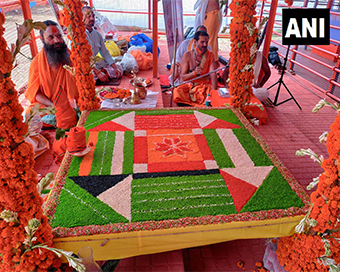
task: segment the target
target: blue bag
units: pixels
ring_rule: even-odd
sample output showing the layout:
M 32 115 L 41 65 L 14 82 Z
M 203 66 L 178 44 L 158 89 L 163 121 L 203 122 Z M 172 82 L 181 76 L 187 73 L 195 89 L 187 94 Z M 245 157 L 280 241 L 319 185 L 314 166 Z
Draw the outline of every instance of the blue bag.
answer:
M 134 45 L 135 46 L 141 46 L 145 45 L 146 47 L 146 53 L 150 52 L 153 53 L 153 40 L 147 36 L 143 33 L 141 33 L 136 35 L 135 35 L 130 38 L 129 47 Z M 158 55 L 160 54 L 160 50 L 158 47 Z

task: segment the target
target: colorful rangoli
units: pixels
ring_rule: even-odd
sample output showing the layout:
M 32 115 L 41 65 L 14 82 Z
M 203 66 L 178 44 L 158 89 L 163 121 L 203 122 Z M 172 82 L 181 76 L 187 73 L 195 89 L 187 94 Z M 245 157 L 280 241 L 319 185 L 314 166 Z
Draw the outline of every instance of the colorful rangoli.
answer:
M 64 162 L 64 173 L 60 177 L 47 204 L 46 212 L 51 216 L 51 223 L 58 237 L 73 235 L 148 229 L 158 229 L 171 227 L 233 221 L 270 219 L 285 216 L 299 215 L 305 213 L 308 197 L 239 112 L 231 109 L 210 109 L 208 110 L 165 110 L 143 111 L 94 111 L 89 114 L 84 125 L 87 131 L 87 138 L 92 150 L 82 158 L 69 156 Z

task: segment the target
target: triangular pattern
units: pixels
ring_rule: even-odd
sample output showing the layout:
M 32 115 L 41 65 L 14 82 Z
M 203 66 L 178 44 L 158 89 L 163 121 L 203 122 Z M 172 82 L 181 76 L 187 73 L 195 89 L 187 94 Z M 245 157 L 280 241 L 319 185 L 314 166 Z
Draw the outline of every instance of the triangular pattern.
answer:
M 219 129 L 223 128 L 228 129 L 240 128 L 240 126 L 223 120 L 217 119 L 208 125 L 202 128 L 205 129 Z
M 217 118 L 200 112 L 198 111 L 194 111 L 194 114 L 201 128 L 203 128 L 207 126 L 216 120 L 217 120 Z
M 268 175 L 273 168 L 273 166 L 267 166 L 253 167 L 245 166 L 247 167 L 227 168 L 222 169 L 222 170 L 231 175 L 248 183 L 258 188 L 261 185 Z
M 75 183 L 95 197 L 96 197 L 108 189 L 124 180 L 128 175 L 103 175 L 99 176 L 73 176 L 68 178 L 74 181 L 74 183 Z
M 109 122 L 106 122 L 93 128 L 88 130 L 89 131 L 132 131 L 126 127 L 116 123 L 112 121 L 107 121 Z
M 131 184 L 133 179 L 131 174 L 129 176 L 119 183 L 110 188 L 104 192 L 97 196 L 97 198 L 108 205 L 114 210 L 118 213 L 120 214 L 130 221 L 131 221 Z
M 118 124 L 123 126 L 129 129 L 130 130 L 134 131 L 135 129 L 135 112 L 133 111 L 131 112 L 126 114 L 118 117 L 112 120 L 113 121 Z
M 220 174 L 221 174 L 225 181 L 229 191 L 233 199 L 235 207 L 238 212 L 240 212 L 245 204 L 246 204 L 256 191 L 257 187 L 254 186 L 225 172 L 221 170 L 220 169 Z

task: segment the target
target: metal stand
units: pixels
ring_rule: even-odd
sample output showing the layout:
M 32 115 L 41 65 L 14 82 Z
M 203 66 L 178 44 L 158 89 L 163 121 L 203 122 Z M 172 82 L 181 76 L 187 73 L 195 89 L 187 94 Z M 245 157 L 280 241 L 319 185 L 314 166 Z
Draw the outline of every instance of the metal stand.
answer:
M 288 46 L 283 66 L 279 80 L 268 88 L 267 88 L 268 90 L 273 87 L 277 84 L 279 84 L 275 98 L 274 102 L 271 101 L 269 97 L 269 100 L 274 104 L 272 105 L 277 106 L 289 101 L 293 99 L 301 111 L 301 107 L 300 106 L 288 88 L 283 81 L 283 76 L 285 72 L 286 68 L 286 65 L 288 57 L 290 46 L 289 44 Z M 282 84 L 290 95 L 291 97 L 279 103 L 277 103 L 278 98 L 280 90 L 281 84 Z

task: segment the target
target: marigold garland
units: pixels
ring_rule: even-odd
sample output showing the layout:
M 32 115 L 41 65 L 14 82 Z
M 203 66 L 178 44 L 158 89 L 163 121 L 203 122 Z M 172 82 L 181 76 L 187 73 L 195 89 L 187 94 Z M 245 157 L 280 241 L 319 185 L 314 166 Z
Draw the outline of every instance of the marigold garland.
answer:
M 331 126 L 331 131 L 327 137 L 327 150 L 330 157 L 323 161 L 321 165 L 324 169 L 324 173 L 320 175 L 317 190 L 311 194 L 312 207 L 309 217 L 312 220 L 316 220 L 316 225 L 309 230 L 308 234 L 304 233 L 282 238 L 279 242 L 277 252 L 278 258 L 287 271 L 328 271 L 328 267 L 320 262 L 320 257 L 324 257 L 328 260 L 334 259 L 335 265 L 340 263 L 340 243 L 335 240 L 340 238 L 340 188 L 339 184 L 340 176 L 340 114 L 338 114 L 334 122 Z M 329 245 L 325 245 L 325 239 Z M 325 252 L 328 246 L 329 252 Z
M 90 46 L 86 38 L 85 27 L 83 22 L 82 5 L 80 0 L 64 0 L 64 7 L 65 23 L 68 27 L 69 34 L 72 41 L 71 56 L 71 60 L 75 69 L 76 82 L 77 88 L 78 86 L 79 98 L 78 102 L 81 111 L 88 110 L 95 110 L 100 108 L 99 99 L 96 95 L 95 90 L 95 84 L 90 63 L 90 59 L 93 54 Z
M 233 18 L 230 25 L 231 42 L 230 65 L 230 76 L 229 74 L 230 81 L 229 85 L 231 96 L 231 105 L 241 109 L 241 111 L 247 114 L 245 106 L 246 103 L 250 102 L 250 95 L 252 92 L 252 82 L 254 75 L 251 67 L 247 69 L 243 69 L 246 67 L 253 64 L 254 60 L 251 56 L 250 50 L 255 42 L 257 29 L 250 36 L 250 31 L 248 30 L 247 25 L 255 26 L 257 20 L 255 16 L 256 0 L 233 0 L 229 6 Z
M 42 250 L 34 249 L 25 253 L 26 248 L 24 242 L 26 237 L 25 228 L 28 224 L 29 220 L 33 218 L 40 220 L 41 225 L 35 234 L 36 240 L 32 244 L 44 244 L 48 246 L 52 245 L 53 236 L 51 227 L 47 223 L 47 218 L 42 211 L 42 200 L 39 195 L 36 186 L 38 182 L 36 174 L 33 170 L 34 162 L 34 153 L 32 145 L 25 142 L 23 137 L 27 131 L 28 127 L 23 121 L 22 113 L 23 109 L 19 103 L 17 94 L 10 76 L 12 70 L 11 55 L 7 48 L 7 44 L 3 36 L 5 30 L 3 26 L 5 19 L 4 13 L 0 12 L 0 61 L 1 65 L 0 70 L 0 110 L 0 212 L 7 210 L 15 213 L 17 217 L 17 222 L 10 222 L 0 219 L 0 271 L 44 271 L 59 270 L 61 264 L 60 260 L 53 252 L 43 249 Z

